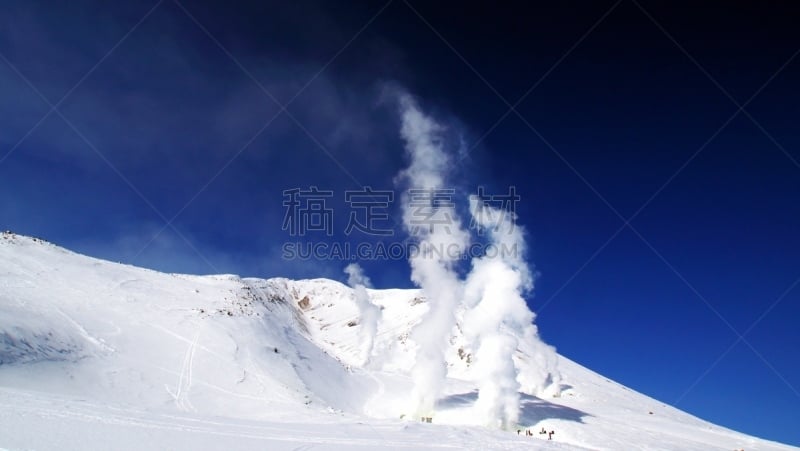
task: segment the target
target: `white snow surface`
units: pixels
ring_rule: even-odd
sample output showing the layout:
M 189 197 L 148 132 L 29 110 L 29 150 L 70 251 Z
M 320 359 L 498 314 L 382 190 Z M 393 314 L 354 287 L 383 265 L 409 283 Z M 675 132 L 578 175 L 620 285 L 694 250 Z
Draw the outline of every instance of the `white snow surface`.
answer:
M 447 350 L 448 376 L 445 397 L 440 399 L 431 424 L 402 416 L 411 391 L 415 346 L 408 334 L 428 307 L 419 290 L 369 290 L 371 301 L 383 309 L 370 361 L 361 368 L 358 309 L 352 289 L 336 281 L 241 278 L 233 275 L 195 276 L 162 273 L 82 256 L 38 239 L 3 232 L 0 236 L 0 449 L 118 449 L 438 449 L 781 450 L 799 449 L 749 436 L 706 422 L 625 387 L 560 356 L 561 396 L 553 397 L 554 390 L 521 394 L 520 433 L 486 428 L 473 408 L 477 394 L 471 371 L 471 352 L 460 330 L 461 311 Z M 522 336 L 514 358 L 522 373 L 538 371 Z M 538 431 L 555 431 L 550 441 Z

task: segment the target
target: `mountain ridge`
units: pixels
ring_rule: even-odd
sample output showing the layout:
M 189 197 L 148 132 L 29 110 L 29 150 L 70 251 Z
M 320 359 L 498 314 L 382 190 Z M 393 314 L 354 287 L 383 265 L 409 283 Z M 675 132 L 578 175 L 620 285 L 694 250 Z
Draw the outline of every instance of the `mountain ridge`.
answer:
M 447 350 L 448 385 L 430 427 L 418 425 L 416 419 L 400 418 L 411 384 L 408 374 L 413 362 L 414 344 L 409 334 L 428 306 L 419 289 L 368 290 L 371 300 L 383 311 L 371 359 L 365 364 L 359 360 L 358 313 L 352 288 L 329 279 L 244 278 L 234 275 L 196 276 L 164 273 L 83 256 L 42 240 L 5 232 L 0 241 L 0 405 L 57 427 L 72 405 L 106 414 L 114 408 L 136 409 L 123 436 L 140 437 L 138 425 L 164 415 L 180 417 L 180 424 L 226 418 L 214 436 L 226 436 L 229 427 L 241 437 L 242 425 L 309 424 L 323 432 L 296 441 L 331 447 L 360 446 L 372 440 L 379 446 L 396 447 L 405 442 L 420 445 L 418 439 L 446 430 L 447 446 L 492 449 L 538 446 L 547 449 L 797 449 L 744 435 L 701 420 L 620 385 L 559 355 L 558 361 L 561 383 L 534 391 L 523 384 L 520 429 L 534 431 L 534 437 L 484 428 L 471 410 L 477 391 L 470 370 L 471 351 L 457 324 Z M 52 448 L 59 443 L 43 441 L 38 424 L 8 413 L 0 415 L 6 433 L 0 432 L 0 446 Z M 523 376 L 540 369 L 523 343 L 514 355 Z M 365 424 L 351 444 L 331 439 L 339 429 Z M 256 439 L 283 448 L 295 443 L 275 432 Z M 552 441 L 537 433 L 542 427 L 555 432 Z M 66 430 L 58 439 L 68 443 L 76 438 Z M 85 427 L 105 423 L 93 420 L 79 423 Z M 29 399 L 32 407 L 18 405 L 19 399 Z

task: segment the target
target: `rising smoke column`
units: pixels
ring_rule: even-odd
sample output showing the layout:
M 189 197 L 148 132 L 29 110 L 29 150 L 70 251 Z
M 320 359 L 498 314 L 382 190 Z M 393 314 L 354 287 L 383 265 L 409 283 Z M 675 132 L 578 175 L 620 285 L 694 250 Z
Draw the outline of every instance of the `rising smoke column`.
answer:
M 379 319 L 381 314 L 380 308 L 371 302 L 367 289 L 371 284 L 369 278 L 363 274 L 362 268 L 356 263 L 351 263 L 344 270 L 348 277 L 348 284 L 353 290 L 360 317 L 359 324 L 359 339 L 361 343 L 360 352 L 360 358 L 363 366 L 369 363 L 373 348 Z
M 454 267 L 469 240 L 469 234 L 463 228 L 452 206 L 432 203 L 427 210 L 429 217 L 448 218 L 447 226 L 439 224 L 433 227 L 420 226 L 419 210 L 410 206 L 410 199 L 406 198 L 404 204 L 403 219 L 406 230 L 418 239 L 418 251 L 409 256 L 412 281 L 420 287 L 427 301 L 429 309 L 419 324 L 413 329 L 411 337 L 418 346 L 412 371 L 414 386 L 409 413 L 413 416 L 430 416 L 442 391 L 447 373 L 445 353 L 455 322 L 455 311 L 461 300 L 462 284 Z M 449 188 L 444 174 L 448 171 L 449 158 L 443 147 L 442 134 L 446 129 L 421 111 L 410 96 L 401 94 L 399 99 L 402 121 L 401 133 L 410 162 L 409 167 L 400 175 L 411 189 L 430 191 Z
M 508 429 L 515 426 L 519 419 L 521 382 L 525 384 L 526 391 L 542 392 L 546 385 L 556 382 L 555 351 L 539 339 L 537 330 L 533 324 L 534 316 L 527 305 L 523 295 L 533 289 L 533 276 L 523 257 L 525 250 L 524 230 L 516 222 L 514 213 L 491 207 L 475 196 L 470 197 L 470 210 L 475 223 L 488 233 L 491 246 L 483 257 L 477 257 L 472 260 L 472 269 L 466 281 L 464 295 L 467 308 L 464 323 L 465 334 L 476 350 L 474 372 L 479 385 L 479 393 L 475 408 L 486 425 Z M 513 358 L 520 344 L 518 337 L 522 337 L 533 349 L 536 363 L 543 366 L 536 374 L 520 374 Z

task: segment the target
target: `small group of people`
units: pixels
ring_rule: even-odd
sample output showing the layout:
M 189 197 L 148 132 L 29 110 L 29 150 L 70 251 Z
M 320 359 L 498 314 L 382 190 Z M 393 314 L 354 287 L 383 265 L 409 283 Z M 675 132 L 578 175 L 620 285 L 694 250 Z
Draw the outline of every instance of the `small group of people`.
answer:
M 552 440 L 552 437 L 555 432 L 552 430 L 548 432 L 543 426 L 542 428 L 539 432 L 540 435 L 548 435 L 548 440 Z M 531 429 L 526 429 L 525 431 L 525 435 L 527 436 L 531 436 L 535 435 L 529 430 Z M 518 435 L 522 432 L 518 429 L 517 431 Z

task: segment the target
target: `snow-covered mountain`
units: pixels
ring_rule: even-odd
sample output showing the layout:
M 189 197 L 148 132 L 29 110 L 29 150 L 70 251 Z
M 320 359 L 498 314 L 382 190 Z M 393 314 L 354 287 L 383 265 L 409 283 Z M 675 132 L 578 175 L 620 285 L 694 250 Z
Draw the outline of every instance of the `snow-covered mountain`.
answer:
M 412 384 L 409 375 L 415 348 L 409 334 L 428 307 L 419 290 L 369 290 L 370 299 L 382 309 L 372 359 L 364 366 L 360 358 L 358 308 L 351 288 L 332 280 L 244 279 L 233 275 L 197 276 L 166 274 L 79 255 L 37 239 L 5 233 L 0 236 L 0 447 L 15 449 L 306 449 L 424 449 L 443 448 L 470 449 L 559 449 L 786 450 L 795 448 L 747 436 L 704 421 L 635 392 L 560 356 L 558 366 L 562 379 L 558 387 L 522 395 L 521 433 L 483 428 L 471 408 L 478 394 L 471 376 L 471 352 L 457 325 L 447 351 L 449 385 L 430 425 L 415 418 L 401 418 Z M 523 341 L 514 357 L 523 379 L 541 367 Z M 541 430 L 554 431 L 551 441 Z

